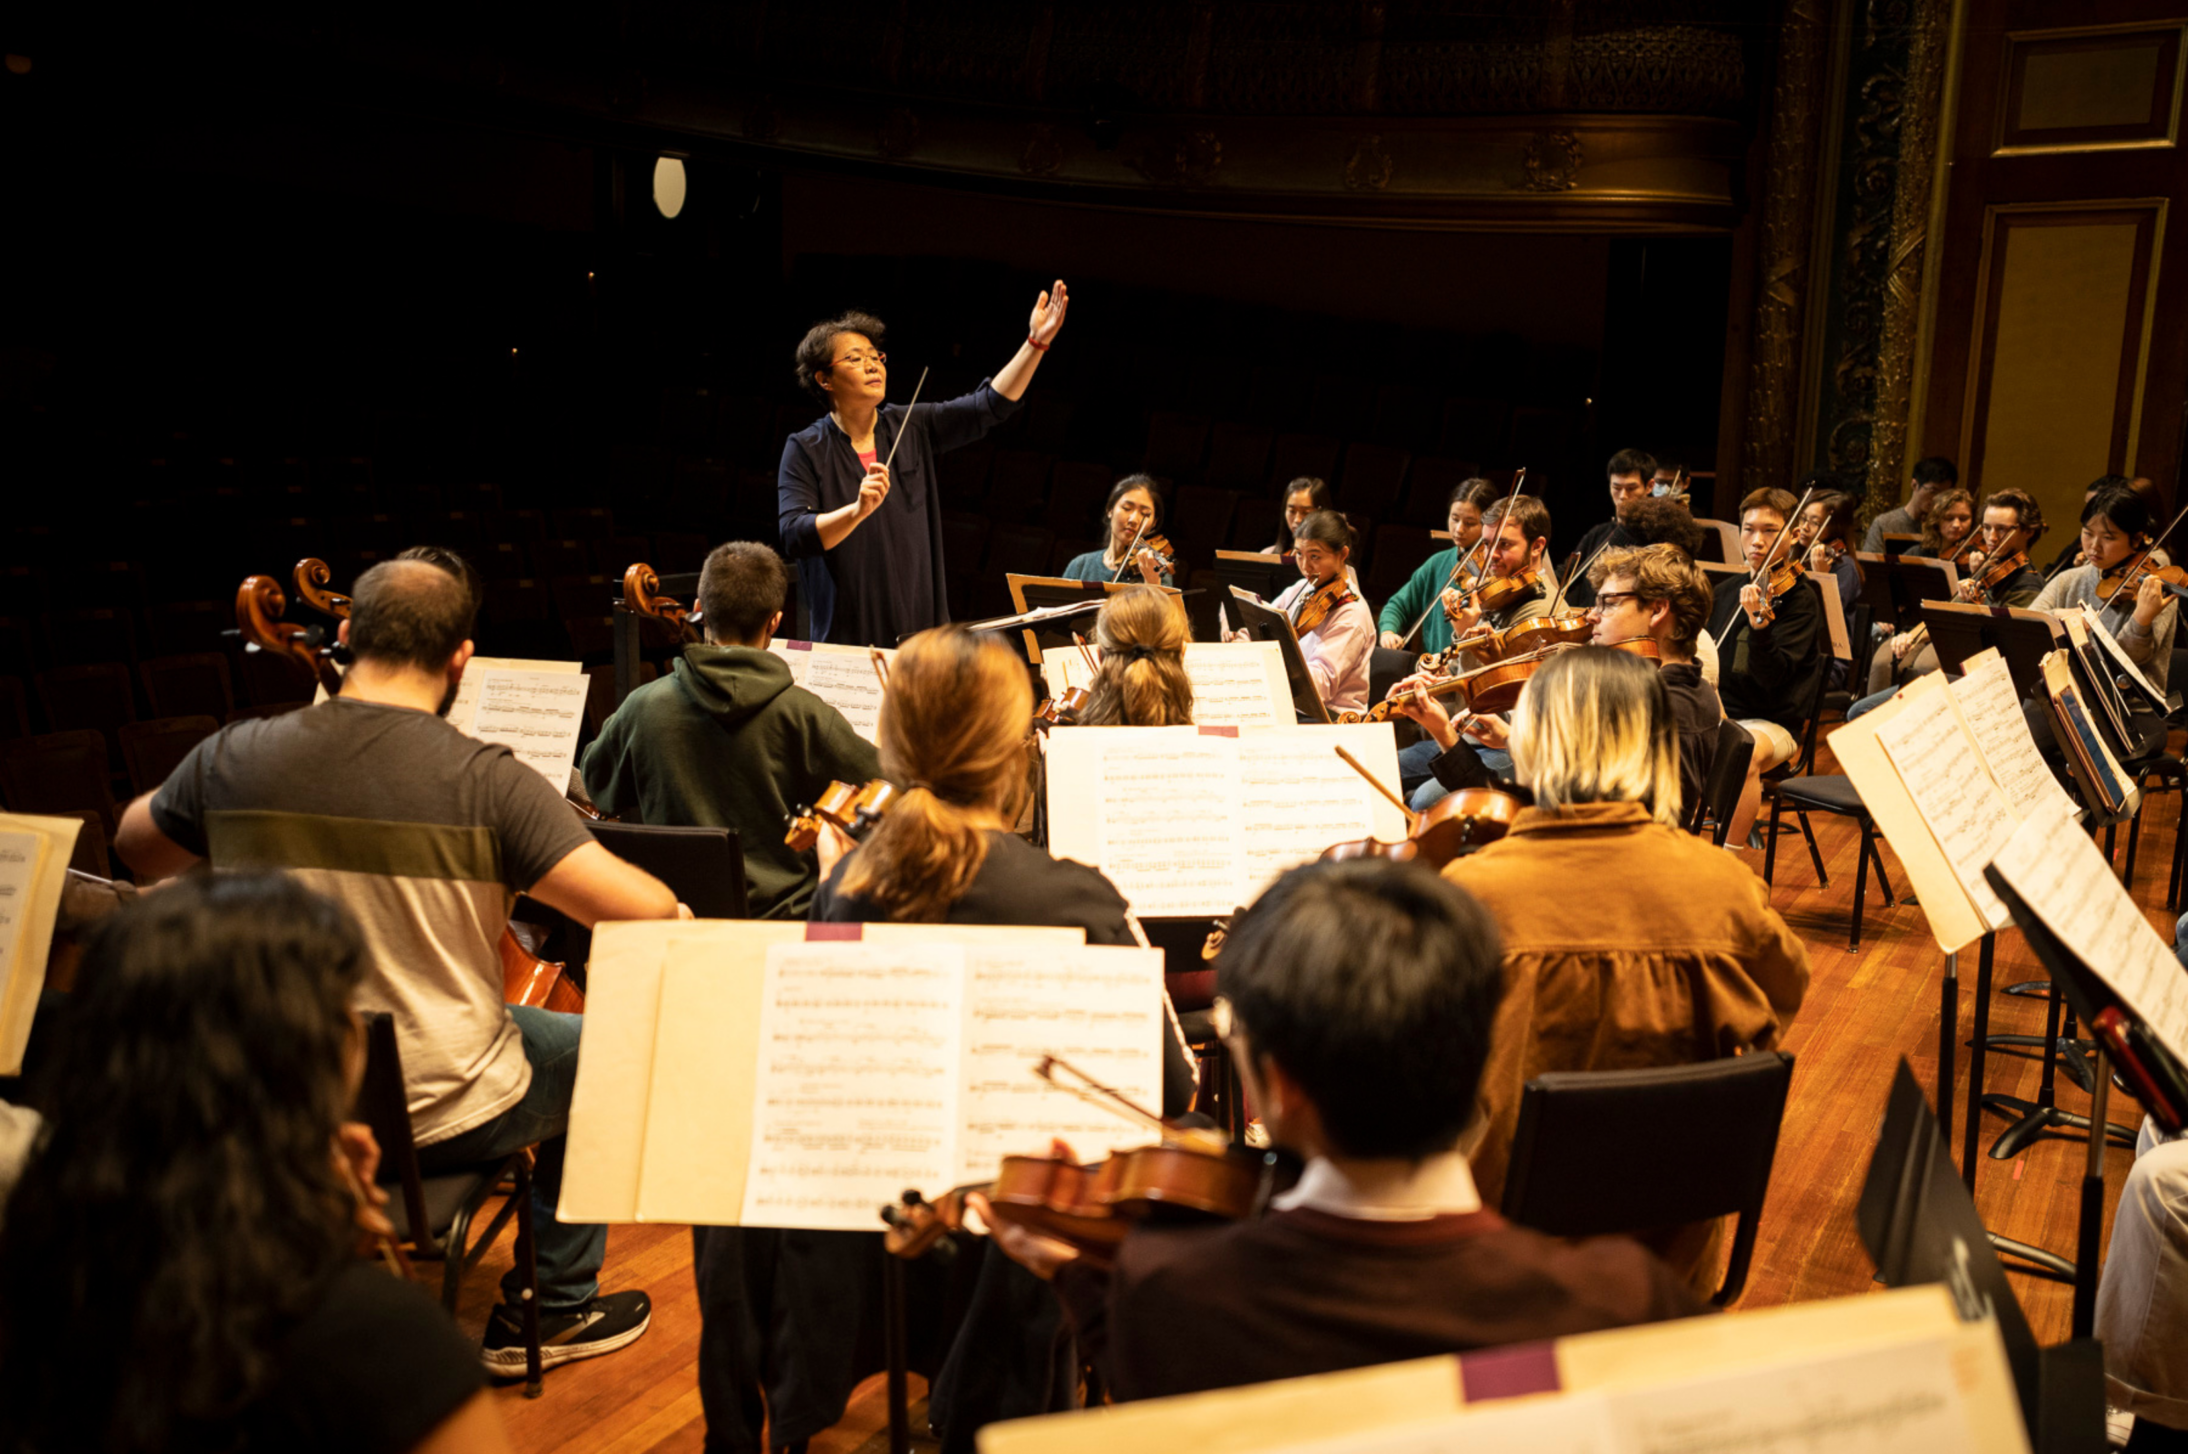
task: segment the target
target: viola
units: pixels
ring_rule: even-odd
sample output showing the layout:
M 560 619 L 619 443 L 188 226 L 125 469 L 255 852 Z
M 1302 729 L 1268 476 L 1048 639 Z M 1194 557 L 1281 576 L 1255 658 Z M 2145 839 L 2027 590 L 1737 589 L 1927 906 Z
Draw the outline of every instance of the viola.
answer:
M 1358 600 L 1344 574 L 1340 572 L 1328 582 L 1318 587 L 1299 604 L 1292 624 L 1299 635 L 1310 634 L 1320 629 L 1335 611 Z
M 1152 554 L 1158 572 L 1174 574 L 1176 565 L 1175 550 L 1165 536 L 1158 534 L 1143 536 L 1127 560 L 1135 560 L 1143 554 Z
M 1771 565 L 1765 588 L 1765 601 L 1760 614 L 1766 623 L 1775 619 L 1774 604 L 1804 578 L 1805 572 L 1798 557 L 1789 554 Z
M 1509 711 L 1516 704 L 1528 681 L 1554 655 L 1578 648 L 1578 643 L 1559 642 L 1548 645 L 1527 654 L 1500 661 L 1466 674 L 1460 679 L 1463 683 L 1469 709 L 1478 714 L 1496 714 Z
M 893 784 L 879 778 L 857 787 L 832 781 L 812 806 L 800 806 L 788 819 L 785 844 L 802 853 L 814 847 L 824 824 L 833 826 L 855 841 L 862 839 L 882 817 L 899 792 Z
M 695 615 L 678 602 L 661 594 L 658 573 L 646 563 L 634 563 L 625 570 L 623 582 L 623 597 L 626 608 L 636 615 L 664 622 L 670 626 L 680 641 L 693 643 L 703 639 Z
M 568 975 L 565 963 L 546 960 L 531 953 L 506 927 L 498 944 L 503 974 L 504 1003 L 581 1015 L 585 1007 L 584 994 Z
M 1091 699 L 1091 689 L 1086 686 L 1067 686 L 1044 702 L 1035 712 L 1034 727 L 1040 729 L 1066 724 L 1084 711 Z
M 1987 596 L 2009 580 L 2029 564 L 2026 552 L 2016 551 L 1986 565 L 1974 582 L 1977 593 Z
M 1501 654 L 1507 657 L 1533 651 L 1555 643 L 1587 644 L 1593 636 L 1594 624 L 1586 612 L 1574 612 L 1561 615 L 1547 615 L 1513 625 L 1503 631 L 1500 642 Z

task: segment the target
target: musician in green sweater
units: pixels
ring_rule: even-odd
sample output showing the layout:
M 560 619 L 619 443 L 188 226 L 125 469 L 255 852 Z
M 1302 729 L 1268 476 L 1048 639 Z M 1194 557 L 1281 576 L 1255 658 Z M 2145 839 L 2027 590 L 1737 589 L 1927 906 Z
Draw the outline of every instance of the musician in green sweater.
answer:
M 1452 568 L 1468 553 L 1467 574 L 1479 574 L 1484 568 L 1487 549 L 1474 550 L 1483 534 L 1483 513 L 1497 498 L 1496 487 L 1489 481 L 1475 476 L 1455 486 L 1448 504 L 1448 525 L 1453 547 L 1432 554 L 1384 605 L 1378 617 L 1379 644 L 1385 648 L 1428 653 L 1441 651 L 1452 641 L 1449 623 L 1442 609 L 1431 609 L 1446 589 L 1456 589 Z M 1421 632 L 1409 642 L 1405 636 L 1416 620 L 1422 620 Z
M 687 645 L 669 675 L 634 690 L 609 719 L 580 762 L 585 789 L 601 812 L 655 826 L 724 826 L 738 832 L 745 863 L 750 910 L 755 917 L 803 919 L 818 881 L 816 862 L 784 844 L 786 817 L 798 806 L 811 804 L 832 780 L 861 785 L 880 774 L 878 753 L 834 708 L 793 682 L 787 662 L 766 648 L 781 620 L 788 578 L 781 558 L 766 545 L 739 541 L 718 546 L 706 560 L 697 596 L 706 643 Z

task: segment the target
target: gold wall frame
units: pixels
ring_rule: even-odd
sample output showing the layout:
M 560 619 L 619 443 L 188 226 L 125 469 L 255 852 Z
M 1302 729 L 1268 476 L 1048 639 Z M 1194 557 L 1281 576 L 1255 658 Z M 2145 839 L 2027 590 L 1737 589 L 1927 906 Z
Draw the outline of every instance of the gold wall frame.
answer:
M 2188 84 L 2188 21 L 2159 21 L 2007 32 L 2004 37 L 1998 107 L 1993 122 L 1991 156 L 2001 158 L 2086 152 L 2168 148 L 2177 145 L 2183 90 Z M 2064 54 L 2096 54 L 2108 49 L 2123 51 L 2127 46 L 2108 42 L 2132 42 L 2146 36 L 2160 49 L 2150 69 L 2151 93 L 2143 120 L 2044 127 L 2017 127 L 2017 119 L 2028 96 L 2026 85 L 2029 62 Z

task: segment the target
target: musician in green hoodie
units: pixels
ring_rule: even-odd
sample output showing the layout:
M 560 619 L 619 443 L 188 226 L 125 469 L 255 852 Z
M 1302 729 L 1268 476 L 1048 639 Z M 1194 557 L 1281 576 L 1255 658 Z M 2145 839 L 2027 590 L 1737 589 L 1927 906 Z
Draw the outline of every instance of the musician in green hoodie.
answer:
M 737 540 L 717 547 L 706 560 L 697 595 L 706 643 L 687 645 L 669 675 L 638 688 L 616 709 L 580 762 L 586 791 L 602 812 L 649 825 L 730 827 L 738 832 L 745 861 L 750 908 L 755 917 L 803 919 L 817 883 L 816 862 L 784 844 L 785 819 L 795 807 L 812 803 L 832 780 L 861 785 L 880 774 L 878 753 L 835 709 L 793 682 L 786 661 L 766 648 L 780 621 L 789 577 L 780 557 L 765 545 Z

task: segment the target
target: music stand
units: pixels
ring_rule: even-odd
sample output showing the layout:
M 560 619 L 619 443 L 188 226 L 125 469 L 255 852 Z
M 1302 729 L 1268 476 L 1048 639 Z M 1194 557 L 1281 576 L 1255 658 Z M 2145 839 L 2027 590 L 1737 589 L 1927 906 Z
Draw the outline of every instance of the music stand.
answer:
M 1887 560 L 1884 567 L 1890 580 L 1898 621 L 1915 621 L 1922 603 L 1953 600 L 1958 584 L 1958 572 L 1948 563 L 1933 559 L 1896 556 Z
M 1869 1164 L 1855 1213 L 1857 1230 L 1883 1281 L 1891 1287 L 1937 1282 L 1945 1287 L 1965 1321 L 1995 1316 L 2033 1448 L 2040 1454 L 2093 1447 L 2103 1438 L 2105 1401 L 2101 1347 L 2084 1335 L 2051 1349 L 2039 1346 L 1995 1252 L 1971 1196 L 1953 1167 L 1945 1136 L 1903 1058 L 1895 1073 L 1877 1149 Z
M 1304 660 L 1291 622 L 1283 612 L 1252 598 L 1250 594 L 1235 586 L 1229 590 L 1231 610 L 1239 617 L 1239 627 L 1253 640 L 1278 642 L 1282 654 L 1296 712 L 1301 722 L 1327 724 L 1332 720 Z
M 1273 600 L 1300 578 L 1301 574 L 1292 562 L 1277 554 L 1217 550 L 1214 554 L 1214 572 L 1223 586 L 1243 588 L 1264 600 Z
M 1884 555 L 1887 560 L 1897 558 L 1910 549 L 1919 548 L 1922 540 L 1920 533 L 1886 533 L 1881 537 L 1885 548 Z
M 616 856 L 643 868 L 665 883 L 698 919 L 743 919 L 749 918 L 747 883 L 739 833 L 726 827 L 656 826 L 597 820 L 586 824 L 598 842 Z
M 2042 657 L 2065 643 L 2063 630 L 2050 613 L 2010 607 L 1990 607 L 1966 602 L 1923 602 L 1919 608 L 1921 619 L 1928 627 L 1941 669 L 1951 678 L 1964 674 L 1966 660 L 1994 647 L 2006 661 L 2017 695 L 2024 697 L 2042 686 Z
M 1138 579 L 1120 582 L 1089 581 L 1011 574 L 1005 576 L 1014 604 L 1020 614 L 1053 607 L 1089 604 L 1095 609 L 1111 595 L 1146 584 Z M 1076 617 L 1039 621 L 1024 629 L 1024 644 L 1029 662 L 1039 666 L 1045 649 L 1073 647 L 1072 634 L 1086 635 L 1092 624 Z M 1171 596 L 1179 594 L 1174 587 L 1160 587 Z

